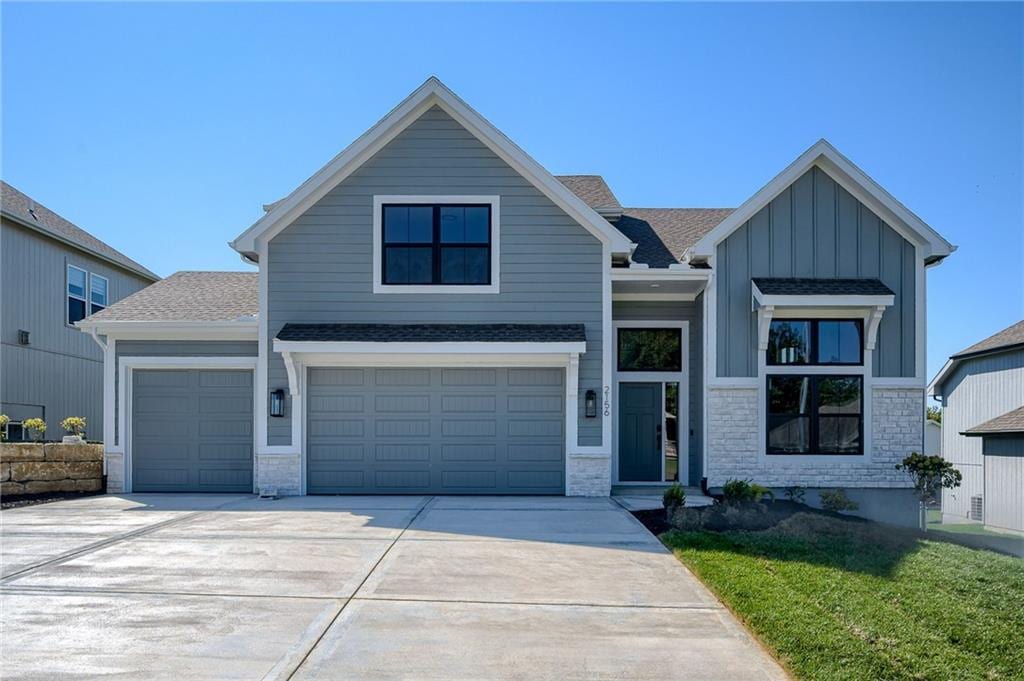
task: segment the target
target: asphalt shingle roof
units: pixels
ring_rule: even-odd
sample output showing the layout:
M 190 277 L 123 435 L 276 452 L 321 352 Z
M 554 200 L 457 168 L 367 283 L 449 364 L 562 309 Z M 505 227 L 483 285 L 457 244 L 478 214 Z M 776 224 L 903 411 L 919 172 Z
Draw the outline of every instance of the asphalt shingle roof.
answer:
M 862 295 L 867 296 L 894 295 L 893 291 L 878 279 L 870 278 L 754 278 L 753 281 L 764 295 Z
M 990 435 L 1020 433 L 1024 433 L 1024 406 L 983 423 L 964 432 L 965 435 Z
M 155 283 L 125 298 L 104 310 L 88 317 L 88 321 L 233 321 L 258 314 L 258 274 L 254 272 L 224 272 L 182 271 Z
M 2 212 L 12 218 L 74 245 L 85 251 L 98 255 L 144 277 L 155 281 L 159 279 L 157 275 L 143 266 L 34 200 L 5 182 L 0 182 L 0 189 Z
M 337 342 L 536 342 L 584 342 L 586 338 L 584 324 L 360 324 L 328 323 L 324 324 L 286 324 L 277 335 L 277 340 L 288 341 Z
M 619 212 L 623 208 L 601 175 L 561 175 L 556 177 L 560 182 L 592 208 L 599 210 Z
M 624 208 L 622 217 L 614 224 L 625 236 L 639 245 L 633 255 L 633 261 L 655 267 L 664 268 L 680 262 L 685 252 L 726 218 L 735 209 L 723 208 Z
M 1020 345 L 1024 345 L 1024 319 L 975 344 L 953 355 L 951 359 L 957 359 Z

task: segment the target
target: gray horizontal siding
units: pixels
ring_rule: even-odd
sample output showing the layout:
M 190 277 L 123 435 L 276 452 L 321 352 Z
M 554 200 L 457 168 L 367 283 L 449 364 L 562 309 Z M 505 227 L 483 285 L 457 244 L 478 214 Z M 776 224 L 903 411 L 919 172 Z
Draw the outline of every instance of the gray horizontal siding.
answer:
M 690 484 L 696 484 L 703 476 L 703 364 L 703 293 L 694 302 L 632 301 L 613 302 L 613 321 L 637 321 L 658 320 L 689 321 L 689 346 L 688 367 L 689 375 L 688 398 L 689 402 L 688 417 L 690 430 L 688 456 L 688 472 Z
M 2 280 L 3 300 L 0 306 L 0 412 L 19 418 L 42 415 L 50 425 L 48 437 L 60 437 L 59 421 L 68 416 L 83 416 L 87 422 L 87 436 L 98 439 L 102 436 L 102 352 L 91 337 L 66 324 L 66 267 L 70 264 L 108 279 L 108 303 L 112 304 L 148 285 L 148 281 L 86 253 L 4 219 L 0 228 L 0 276 Z M 18 345 L 18 330 L 27 330 L 30 335 L 30 346 Z
M 888 377 L 912 377 L 915 372 L 915 248 L 819 168 L 809 170 L 717 247 L 717 374 L 729 377 L 748 377 L 757 375 L 756 318 L 751 309 L 751 281 L 752 277 L 879 278 L 895 293 L 895 304 L 884 313 L 874 356 L 873 375 Z
M 435 106 L 270 242 L 268 262 L 268 343 L 287 322 L 494 323 L 585 323 L 588 349 L 580 364 L 580 412 L 586 389 L 601 391 L 601 313 L 602 251 L 600 242 L 441 110 Z M 500 195 L 500 294 L 372 294 L 372 211 L 374 194 Z M 601 420 L 580 417 L 579 444 L 601 445 Z M 269 359 L 269 390 L 287 387 L 287 376 L 281 356 L 272 352 Z M 269 444 L 290 444 L 290 418 L 270 421 Z

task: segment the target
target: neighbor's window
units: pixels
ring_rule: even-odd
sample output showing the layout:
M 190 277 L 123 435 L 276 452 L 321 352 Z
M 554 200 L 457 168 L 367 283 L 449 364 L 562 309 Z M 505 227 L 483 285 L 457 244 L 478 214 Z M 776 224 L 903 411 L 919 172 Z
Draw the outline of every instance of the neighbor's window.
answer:
M 862 348 L 862 320 L 802 320 L 776 319 L 771 322 L 767 358 L 768 365 L 859 365 L 863 363 Z
M 767 379 L 768 406 L 767 454 L 797 454 L 858 455 L 863 453 L 862 376 L 830 376 L 770 375 Z
M 92 273 L 90 275 L 90 298 L 91 302 L 90 309 L 90 314 L 94 314 L 106 308 L 108 304 L 108 281 L 105 277 Z
M 67 323 L 72 324 L 83 319 L 87 316 L 87 283 L 88 275 L 85 270 L 69 265 L 67 269 Z
M 383 208 L 382 268 L 384 285 L 488 285 L 491 281 L 491 206 L 470 204 L 399 205 L 385 204 Z
M 677 328 L 619 328 L 618 333 L 618 371 L 627 372 L 680 372 L 682 367 L 681 330 Z

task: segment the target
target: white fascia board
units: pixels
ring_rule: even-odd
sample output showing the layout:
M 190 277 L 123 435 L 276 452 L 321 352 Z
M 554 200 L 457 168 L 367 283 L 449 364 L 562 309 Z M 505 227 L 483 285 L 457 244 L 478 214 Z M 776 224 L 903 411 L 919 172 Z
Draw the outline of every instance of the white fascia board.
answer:
M 94 333 L 122 340 L 257 340 L 257 322 L 254 318 L 241 321 L 103 321 L 90 322 L 88 319 L 77 322 L 76 327 L 86 333 Z
M 673 280 L 684 281 L 707 281 L 711 275 L 711 269 L 691 269 L 683 270 L 679 269 L 645 268 L 611 268 L 611 281 Z
M 613 253 L 630 253 L 630 243 L 628 239 L 502 133 L 470 107 L 435 77 L 431 77 L 392 111 L 290 194 L 270 206 L 270 210 L 249 228 L 229 244 L 240 253 L 258 253 L 257 240 L 268 241 L 350 175 L 432 106 L 438 106 L 454 119 L 602 242 L 611 245 Z
M 582 354 L 586 352 L 586 342 L 547 343 L 537 342 L 334 342 L 308 341 L 283 341 L 274 339 L 273 352 L 284 353 L 347 354 L 370 355 L 433 355 L 448 354 L 466 357 L 472 355 L 503 355 L 508 356 L 550 354 Z
M 948 359 L 937 374 L 928 384 L 926 390 L 928 396 L 937 398 L 943 396 L 942 391 L 942 384 L 955 367 L 957 360 L 952 359 Z
M 693 258 L 704 258 L 712 256 L 717 245 L 746 222 L 808 170 L 815 166 L 819 167 L 856 198 L 870 208 L 908 240 L 924 247 L 924 257 L 945 257 L 957 249 L 879 185 L 827 141 L 821 138 L 760 190 L 748 199 L 721 223 L 696 243 L 689 253 Z

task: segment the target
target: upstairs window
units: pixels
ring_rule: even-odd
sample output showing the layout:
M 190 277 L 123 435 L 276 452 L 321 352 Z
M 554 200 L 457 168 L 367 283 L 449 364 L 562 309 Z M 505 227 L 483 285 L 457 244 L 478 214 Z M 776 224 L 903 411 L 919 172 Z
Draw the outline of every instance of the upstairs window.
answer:
M 92 273 L 90 275 L 90 298 L 91 302 L 89 314 L 94 314 L 104 309 L 108 306 L 108 281 L 105 277 Z
M 384 204 L 382 208 L 381 279 L 383 284 L 401 286 L 426 285 L 451 286 L 488 286 L 492 280 L 492 206 L 488 204 Z
M 767 354 L 767 364 L 771 366 L 790 365 L 861 365 L 863 361 L 862 320 L 836 319 L 800 320 L 796 319 L 776 319 L 771 321 Z
M 73 324 L 87 317 L 87 288 L 88 272 L 68 264 L 67 271 L 67 293 L 66 316 L 68 324 Z

